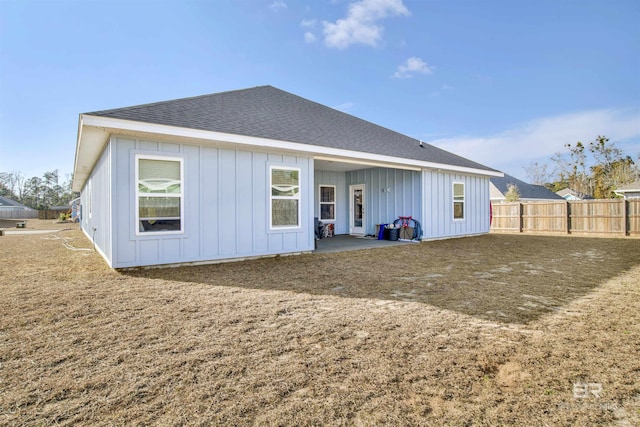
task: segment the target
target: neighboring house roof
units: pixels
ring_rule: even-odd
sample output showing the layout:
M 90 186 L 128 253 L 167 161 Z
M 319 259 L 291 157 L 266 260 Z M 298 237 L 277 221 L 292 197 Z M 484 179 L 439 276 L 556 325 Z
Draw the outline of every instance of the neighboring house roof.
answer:
M 624 197 L 640 197 L 640 180 L 636 181 L 620 188 L 615 190 L 614 192 L 619 195 L 621 195 Z M 636 193 L 638 194 L 633 194 Z
M 640 180 L 638 180 L 630 184 L 623 186 L 616 190 L 614 191 L 623 193 L 626 192 L 639 192 L 640 190 Z
M 407 136 L 315 102 L 270 86 L 261 86 L 251 88 L 154 103 L 81 114 L 81 131 L 85 116 L 107 118 L 251 137 L 372 154 L 452 166 L 486 173 L 490 175 L 500 175 L 498 171 Z M 76 151 L 76 164 L 81 153 Z M 79 132 L 79 146 L 81 141 L 81 132 Z
M 4 197 L 0 197 L 0 208 L 20 208 L 28 210 L 35 210 L 20 203 L 8 198 Z
M 583 200 L 592 199 L 592 197 L 587 195 L 582 195 L 571 189 L 567 188 L 554 193 L 566 200 Z
M 520 194 L 520 200 L 563 200 L 563 198 L 545 187 L 544 186 L 531 184 L 525 182 L 507 174 L 502 177 L 491 177 L 490 181 L 494 188 L 491 188 L 490 199 L 503 199 L 509 188 L 510 183 L 516 185 Z

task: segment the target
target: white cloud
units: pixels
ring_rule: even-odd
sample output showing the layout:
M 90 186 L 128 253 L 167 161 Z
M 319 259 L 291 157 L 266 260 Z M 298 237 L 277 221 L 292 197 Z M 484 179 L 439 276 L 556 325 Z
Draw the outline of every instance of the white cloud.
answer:
M 305 20 L 301 21 L 300 26 L 304 28 L 312 28 L 316 26 L 317 20 L 313 19 L 311 20 Z
M 311 32 L 305 32 L 304 37 L 305 42 L 308 43 L 312 43 L 316 41 L 316 36 Z
M 403 64 L 399 65 L 396 71 L 393 76 L 395 78 L 409 78 L 416 74 L 431 74 L 435 68 L 429 66 L 421 59 L 417 57 L 410 57 Z
M 344 103 L 331 107 L 339 111 L 346 112 L 350 110 L 355 106 L 355 103 L 351 102 L 344 102 Z
M 287 9 L 287 5 L 285 2 L 278 0 L 271 3 L 269 7 L 274 11 L 278 11 L 283 9 Z
M 343 49 L 355 44 L 363 44 L 375 47 L 382 36 L 383 31 L 383 27 L 377 24 L 379 21 L 390 16 L 394 16 L 401 15 L 406 16 L 410 13 L 401 0 L 360 0 L 349 5 L 348 12 L 346 18 L 339 19 L 334 23 L 323 21 L 325 42 L 328 47 L 334 47 L 339 49 Z
M 524 178 L 522 168 L 536 160 L 543 159 L 549 160 L 556 153 L 565 151 L 565 144 L 580 141 L 587 143 L 595 140 L 598 135 L 606 136 L 627 154 L 634 157 L 638 154 L 628 147 L 636 147 L 636 151 L 640 151 L 640 111 L 616 110 L 606 109 L 568 114 L 534 120 L 491 136 L 465 136 L 435 140 L 430 143 L 446 150 L 475 161 Z

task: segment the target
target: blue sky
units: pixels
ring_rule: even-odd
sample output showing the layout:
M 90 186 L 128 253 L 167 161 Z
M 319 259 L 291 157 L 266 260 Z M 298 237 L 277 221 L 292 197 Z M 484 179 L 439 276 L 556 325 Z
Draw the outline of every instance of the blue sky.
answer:
M 430 143 L 526 180 L 524 165 L 547 160 L 567 143 L 591 141 L 604 134 L 637 160 L 640 147 L 640 0 L 607 0 L 373 0 L 295 1 L 291 0 L 183 1 L 58 1 L 0 0 L 0 171 L 18 171 L 28 178 L 58 168 L 62 177 L 73 171 L 78 117 L 81 113 L 268 84 Z

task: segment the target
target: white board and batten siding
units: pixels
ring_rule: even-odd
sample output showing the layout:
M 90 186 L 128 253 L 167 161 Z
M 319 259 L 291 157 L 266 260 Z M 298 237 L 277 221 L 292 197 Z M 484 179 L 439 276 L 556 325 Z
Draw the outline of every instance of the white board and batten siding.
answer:
M 112 208 L 112 194 L 114 174 L 112 168 L 112 144 L 107 144 L 102 152 L 82 190 L 80 201 L 81 207 L 80 224 L 83 231 L 93 243 L 96 250 L 111 264 L 113 249 L 113 242 L 112 235 L 113 225 L 111 216 Z
M 490 178 L 484 176 L 460 174 L 425 169 L 422 174 L 423 192 L 423 204 L 422 223 L 424 239 L 439 239 L 488 233 L 490 226 Z M 453 204 L 453 189 L 454 183 L 464 183 L 464 219 L 454 219 Z
M 308 251 L 314 249 L 313 232 L 313 160 L 308 157 L 253 151 L 248 151 L 203 145 L 140 140 L 112 135 L 102 156 L 82 192 L 83 209 L 86 210 L 89 194 L 99 189 L 101 197 L 92 199 L 106 206 L 92 206 L 92 220 L 83 223 L 84 232 L 90 237 L 94 232 L 96 245 L 113 268 L 180 263 L 201 262 Z M 135 166 L 136 155 L 166 156 L 170 159 L 183 159 L 183 232 L 175 234 L 137 233 Z M 300 169 L 300 227 L 291 229 L 271 229 L 269 222 L 270 197 L 269 176 L 271 166 L 291 167 Z

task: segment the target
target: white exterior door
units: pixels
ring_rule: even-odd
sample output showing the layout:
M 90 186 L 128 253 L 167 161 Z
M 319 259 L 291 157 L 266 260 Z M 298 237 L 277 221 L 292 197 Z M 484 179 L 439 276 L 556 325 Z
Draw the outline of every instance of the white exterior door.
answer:
M 349 228 L 350 234 L 365 235 L 365 188 L 364 184 L 349 185 L 350 203 L 350 226 Z

